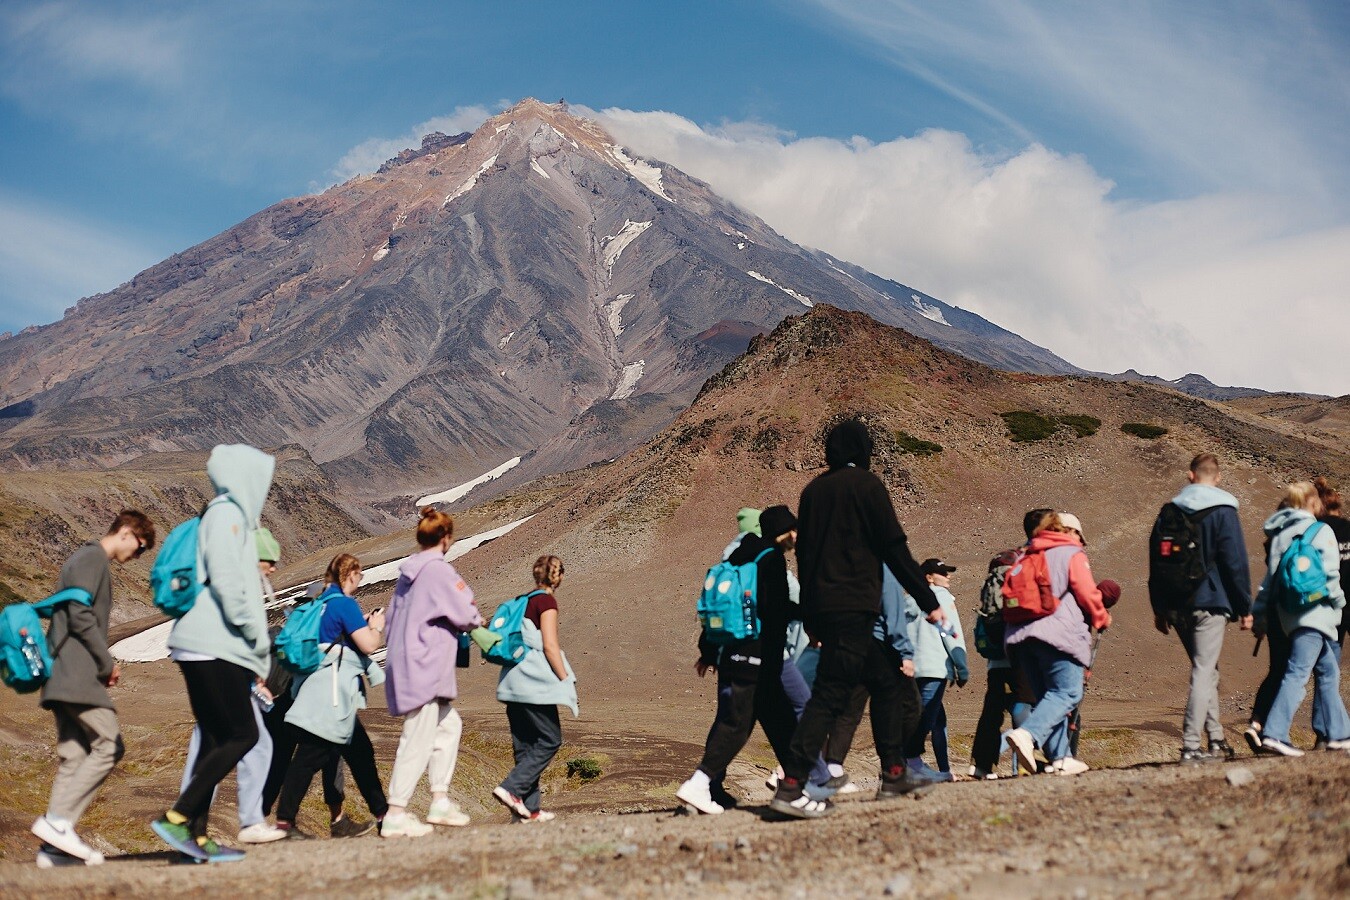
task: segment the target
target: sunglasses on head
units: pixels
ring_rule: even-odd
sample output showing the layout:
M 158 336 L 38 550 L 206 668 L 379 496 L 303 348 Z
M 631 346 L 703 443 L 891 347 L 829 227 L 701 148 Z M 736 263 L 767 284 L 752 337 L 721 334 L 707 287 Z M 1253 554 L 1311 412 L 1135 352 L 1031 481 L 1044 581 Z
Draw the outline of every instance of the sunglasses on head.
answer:
M 138 546 L 133 554 L 133 558 L 139 558 L 148 549 L 148 545 L 144 540 L 137 538 L 138 542 Z

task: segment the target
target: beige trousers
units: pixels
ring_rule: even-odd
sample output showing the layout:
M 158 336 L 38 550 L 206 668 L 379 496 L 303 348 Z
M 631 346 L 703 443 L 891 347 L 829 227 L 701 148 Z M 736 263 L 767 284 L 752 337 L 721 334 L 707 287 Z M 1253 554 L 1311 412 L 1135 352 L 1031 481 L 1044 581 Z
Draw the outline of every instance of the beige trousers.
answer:
M 60 703 L 54 703 L 51 708 L 56 720 L 57 732 L 57 754 L 60 761 L 51 792 L 47 815 L 74 823 L 80 819 L 102 784 L 125 752 L 116 713 L 109 708 Z
M 423 773 L 429 770 L 430 785 L 433 793 L 448 791 L 456 762 L 462 730 L 462 719 L 449 701 L 442 700 L 429 703 L 406 716 L 396 754 L 388 792 L 388 801 L 391 806 L 406 807 Z

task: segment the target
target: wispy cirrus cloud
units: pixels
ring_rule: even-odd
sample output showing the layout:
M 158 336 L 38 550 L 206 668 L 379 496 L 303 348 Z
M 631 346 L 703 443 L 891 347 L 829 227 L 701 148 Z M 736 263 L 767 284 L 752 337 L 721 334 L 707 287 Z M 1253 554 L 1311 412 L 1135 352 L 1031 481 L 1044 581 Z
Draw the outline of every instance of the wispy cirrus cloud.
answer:
M 597 115 L 602 124 L 636 152 L 676 165 L 763 219 L 794 241 L 819 248 L 988 317 L 1088 369 L 1117 372 L 1131 367 L 1172 378 L 1195 371 L 1223 383 L 1340 394 L 1350 392 L 1350 375 L 1341 361 L 1343 337 L 1350 329 L 1350 307 L 1338 300 L 1350 279 L 1350 227 L 1308 227 L 1297 202 L 1256 193 L 1215 193 L 1196 198 L 1150 203 L 1114 199 L 1113 184 L 1080 156 L 1060 154 L 1036 143 L 1010 154 L 983 154 L 963 135 L 941 129 L 883 142 L 794 137 L 756 123 L 704 127 L 672 113 L 608 109 Z M 1309 327 L 1299 329 L 1300 352 L 1291 353 L 1271 343 L 1271 324 L 1294 311 Z

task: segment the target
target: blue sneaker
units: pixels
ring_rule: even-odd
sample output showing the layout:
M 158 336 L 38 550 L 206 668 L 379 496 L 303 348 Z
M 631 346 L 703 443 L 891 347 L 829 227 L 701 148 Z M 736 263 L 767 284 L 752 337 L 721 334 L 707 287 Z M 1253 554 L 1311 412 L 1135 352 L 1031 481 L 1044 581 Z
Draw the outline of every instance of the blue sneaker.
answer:
M 197 860 L 205 861 L 209 858 L 206 852 L 197 842 L 186 824 L 176 824 L 171 822 L 164 816 L 151 823 L 151 828 L 162 840 L 179 853 Z
M 199 842 L 199 846 L 206 855 L 206 862 L 211 863 L 218 863 L 235 862 L 244 859 L 245 853 L 240 850 L 220 845 L 212 839 L 204 838 Z
M 921 760 L 907 762 L 907 766 L 911 774 L 925 783 L 933 784 L 953 782 L 954 776 L 949 772 L 943 772 L 933 769 Z
M 819 784 L 808 781 L 804 787 L 804 792 L 811 800 L 820 801 L 824 801 L 830 799 L 838 793 L 839 788 L 831 785 L 832 779 L 823 784 Z

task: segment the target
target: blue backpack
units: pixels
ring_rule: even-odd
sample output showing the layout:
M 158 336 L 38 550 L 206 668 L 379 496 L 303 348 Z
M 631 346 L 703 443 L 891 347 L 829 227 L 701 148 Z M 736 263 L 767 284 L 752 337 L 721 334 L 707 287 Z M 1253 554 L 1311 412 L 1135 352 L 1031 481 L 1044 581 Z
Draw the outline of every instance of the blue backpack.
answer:
M 501 640 L 488 649 L 483 651 L 483 656 L 486 661 L 505 666 L 513 666 L 519 663 L 531 649 L 524 643 L 522 631 L 525 614 L 530 598 L 545 592 L 541 590 L 536 590 L 501 603 L 494 612 L 487 629 L 501 636 Z
M 1327 598 L 1327 574 L 1320 551 L 1312 545 L 1312 536 L 1324 525 L 1320 522 L 1315 522 L 1296 538 L 1281 556 L 1275 572 L 1274 586 L 1283 607 L 1290 612 L 1298 612 L 1320 603 Z
M 199 516 L 183 522 L 170 531 L 157 555 L 151 570 L 150 577 L 154 605 L 163 613 L 172 618 L 180 618 L 192 608 L 199 593 L 209 580 L 199 578 L 200 557 L 199 544 L 199 528 L 206 511 L 223 497 L 229 502 L 233 502 L 227 493 L 211 501 Z
M 0 681 L 20 693 L 29 693 L 38 689 L 51 677 L 54 653 L 50 652 L 40 617 L 50 617 L 52 609 L 63 602 L 76 602 L 87 606 L 92 604 L 92 595 L 86 590 L 79 588 L 67 588 L 43 600 L 31 604 L 19 603 L 5 607 L 0 613 Z M 55 653 L 60 654 L 59 645 Z
M 759 637 L 760 625 L 757 613 L 757 563 L 774 548 L 770 547 L 762 551 L 752 561 L 739 565 L 734 565 L 727 561 L 720 562 L 708 571 L 697 606 L 697 614 L 707 640 L 714 644 L 726 644 Z
M 320 626 L 329 598 L 334 590 L 340 590 L 333 585 L 319 597 L 297 605 L 290 612 L 273 642 L 274 653 L 278 664 L 291 673 L 302 676 L 312 674 L 322 664 L 325 654 L 320 645 Z

